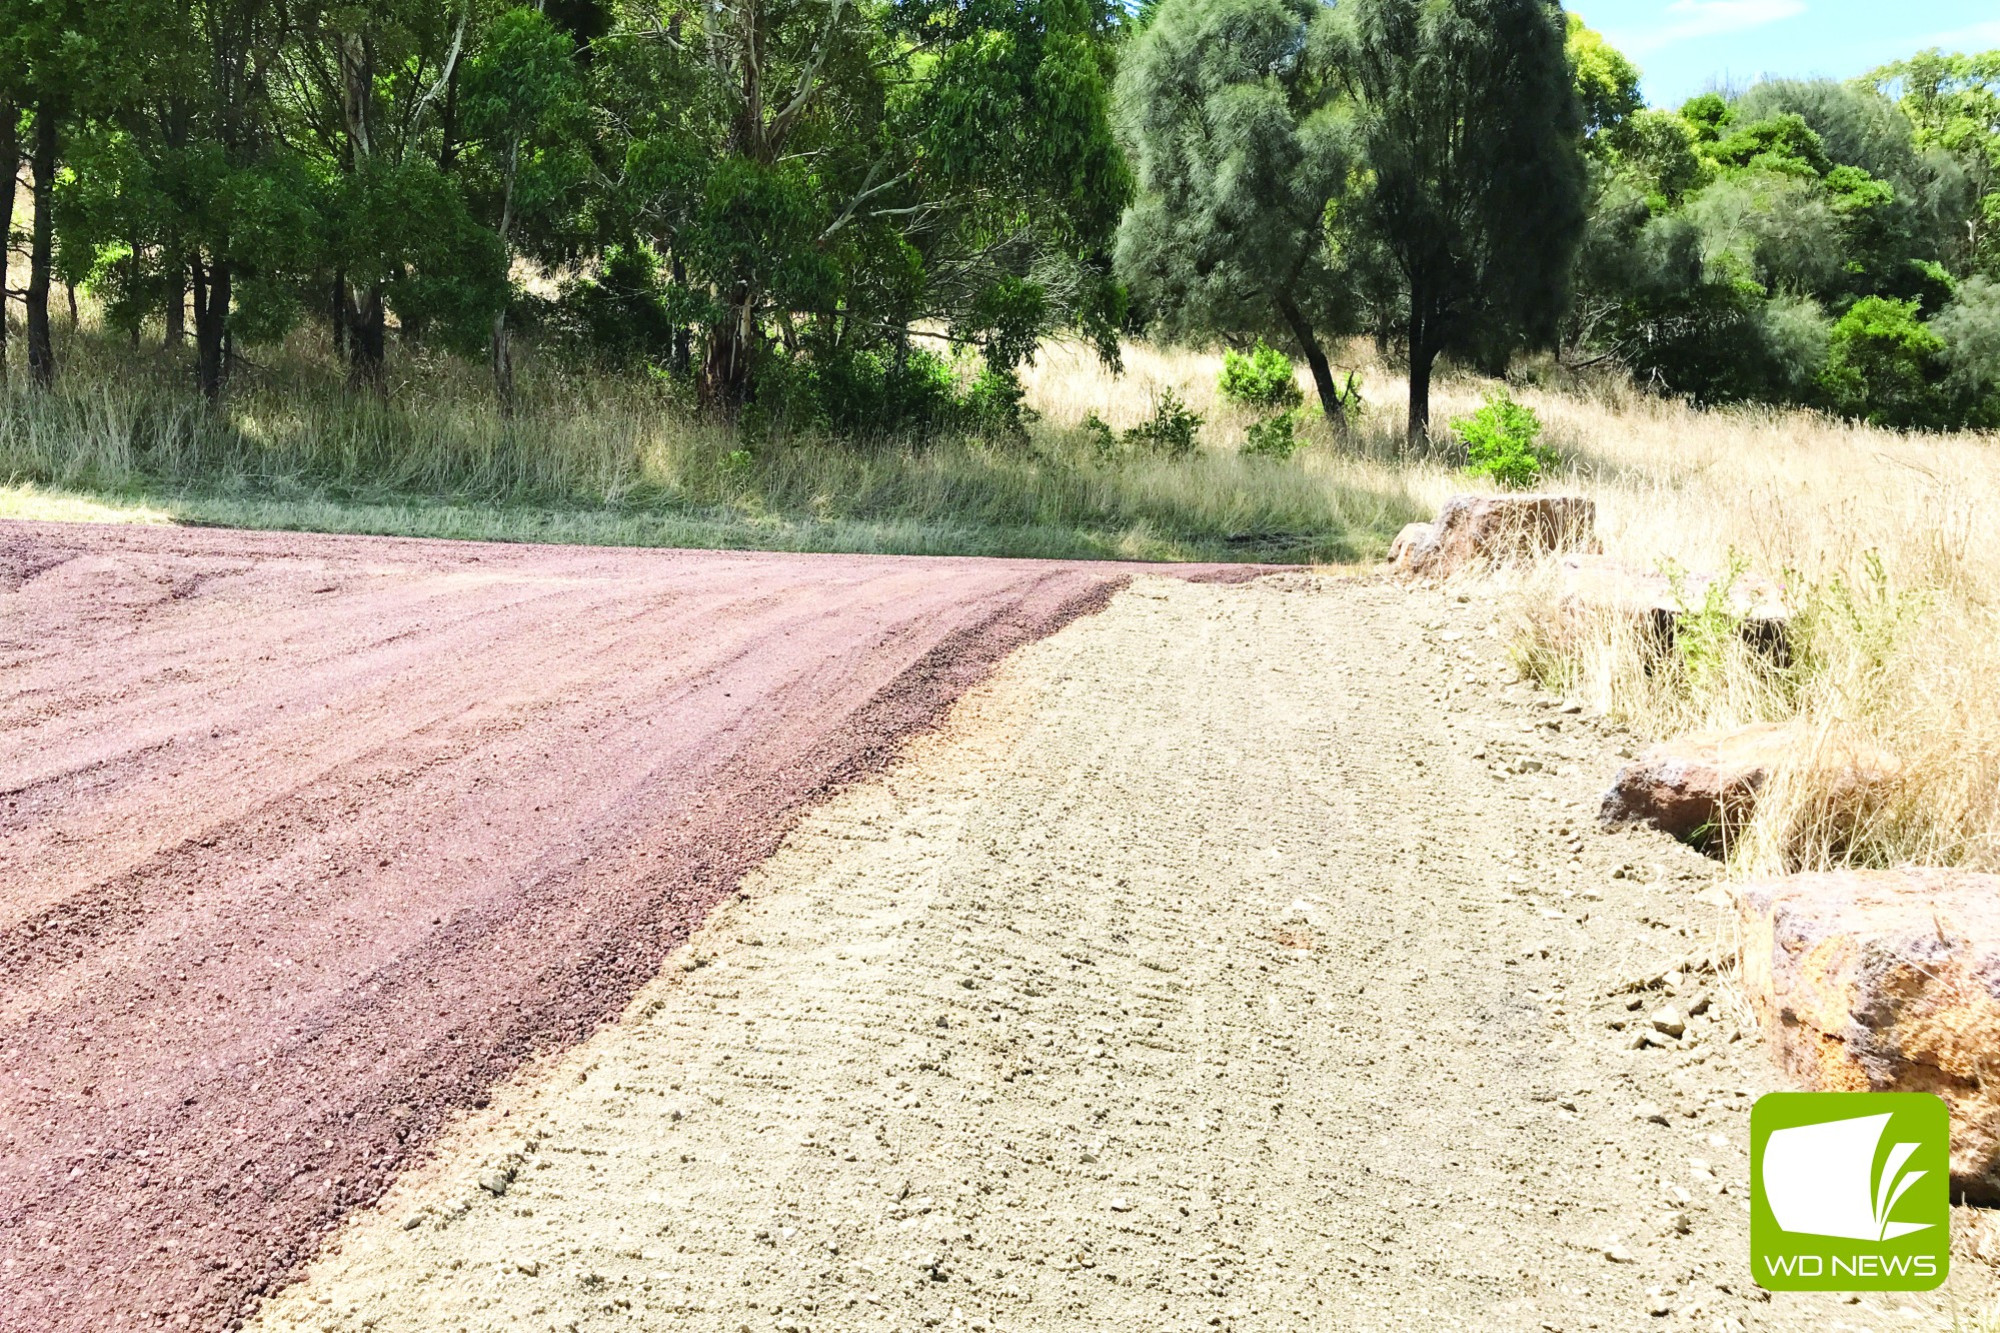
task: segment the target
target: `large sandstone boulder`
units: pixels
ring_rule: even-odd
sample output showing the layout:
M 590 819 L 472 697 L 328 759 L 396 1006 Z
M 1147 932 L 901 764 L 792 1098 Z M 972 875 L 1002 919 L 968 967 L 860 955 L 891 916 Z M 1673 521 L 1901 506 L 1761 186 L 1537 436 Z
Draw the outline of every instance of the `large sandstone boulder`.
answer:
M 1596 551 L 1594 501 L 1585 497 L 1533 494 L 1496 496 L 1460 495 L 1447 500 L 1434 523 L 1407 525 L 1391 548 L 1391 564 L 1401 573 L 1441 578 L 1480 563 L 1504 563 L 1567 550 Z
M 1757 795 L 1792 748 L 1791 734 L 1784 726 L 1766 723 L 1731 732 L 1697 733 L 1651 746 L 1619 771 L 1600 805 L 1600 822 L 1608 828 L 1644 823 L 1697 846 L 1721 846 L 1737 834 L 1753 814 Z
M 1571 553 L 1558 560 L 1559 598 L 1564 611 L 1606 614 L 1638 623 L 1662 648 L 1673 643 L 1686 616 L 1706 609 L 1720 576 L 1692 570 L 1673 578 L 1661 571 L 1642 569 L 1599 554 Z M 1785 651 L 1791 614 L 1779 585 L 1753 572 L 1738 573 L 1722 590 L 1719 604 L 1741 623 L 1741 634 L 1747 641 L 1781 656 Z
M 1742 892 L 1743 982 L 1777 1057 L 1789 1074 L 1810 1089 L 1935 1092 L 1952 1108 L 1952 1184 L 1975 1202 L 2000 1202 L 2000 876 L 1939 869 L 1812 873 L 1752 883 Z
M 1655 744 L 1620 769 L 1600 805 L 1600 822 L 1608 828 L 1644 823 L 1709 852 L 1724 852 L 1750 821 L 1768 784 L 1782 766 L 1802 782 L 1798 835 L 1839 845 L 1867 824 L 1894 795 L 1901 768 L 1893 756 L 1862 743 L 1803 735 L 1782 724 L 1762 723 L 1733 731 L 1696 733 Z

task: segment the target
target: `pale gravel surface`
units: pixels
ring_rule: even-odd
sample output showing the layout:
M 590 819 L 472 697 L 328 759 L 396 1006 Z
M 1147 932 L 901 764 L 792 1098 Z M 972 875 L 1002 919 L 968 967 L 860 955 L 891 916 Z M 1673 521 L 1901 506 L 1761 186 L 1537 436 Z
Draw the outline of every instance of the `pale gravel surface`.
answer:
M 1492 605 L 1372 581 L 1283 576 L 1236 588 L 1142 580 L 1104 611 L 1020 652 L 890 770 L 811 814 L 611 1029 L 501 1095 L 263 1312 L 266 1330 L 1054 1330 L 1945 1328 L 1993 1290 L 1968 1212 L 1949 1295 L 1761 1298 L 1746 1279 L 1745 1147 L 1749 1098 L 1775 1083 L 1755 1040 L 1738 1040 L 1728 983 L 1694 972 L 1643 1007 L 1713 1001 L 1687 1050 L 1628 1049 L 1624 984 L 1726 943 L 1711 864 L 1651 835 L 1602 836 L 1589 818 L 1624 739 L 1505 679 Z

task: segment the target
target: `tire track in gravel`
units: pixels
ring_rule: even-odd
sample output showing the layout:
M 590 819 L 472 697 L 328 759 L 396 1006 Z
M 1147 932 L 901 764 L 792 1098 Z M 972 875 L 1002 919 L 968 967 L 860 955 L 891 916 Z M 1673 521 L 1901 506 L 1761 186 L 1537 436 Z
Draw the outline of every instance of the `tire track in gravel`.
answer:
M 1748 1100 L 1771 1076 L 1716 979 L 1688 971 L 1680 1001 L 1711 1000 L 1684 1047 L 1633 1049 L 1622 982 L 1714 946 L 1713 866 L 1651 835 L 1598 836 L 1588 821 L 1620 735 L 1495 681 L 1504 671 L 1490 605 L 1370 582 L 1280 576 L 1235 589 L 1141 580 L 1102 613 L 1021 651 L 890 769 L 814 811 L 638 996 L 621 1023 L 499 1095 L 427 1169 L 404 1179 L 259 1317 L 263 1333 L 678 1329 L 795 1333 L 890 1329 L 1173 1330 L 1943 1328 L 1949 1303 L 1991 1293 L 1991 1273 L 1966 1254 L 1943 1297 L 1762 1297 L 1747 1281 L 1744 1154 Z
M 353 1206 L 369 1201 L 451 1121 L 524 1061 L 563 1048 L 618 1012 L 666 955 L 807 808 L 840 784 L 872 771 L 1010 650 L 1101 606 L 1129 570 L 1107 565 L 610 550 L 61 525 L 0 524 L 0 1197 L 0 1329 L 30 1331 L 233 1326 Z

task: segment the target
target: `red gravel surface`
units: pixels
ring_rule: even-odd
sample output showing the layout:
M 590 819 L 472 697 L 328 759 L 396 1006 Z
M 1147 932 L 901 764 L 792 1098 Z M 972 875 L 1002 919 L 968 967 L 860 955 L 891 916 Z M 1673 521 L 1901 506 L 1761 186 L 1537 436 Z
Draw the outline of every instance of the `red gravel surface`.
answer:
M 608 550 L 140 528 L 0 524 L 0 1329 L 79 1330 L 233 1326 L 347 1210 L 374 1197 L 448 1119 L 533 1055 L 573 1042 L 611 1015 L 810 803 L 885 759 L 1011 649 L 1103 604 L 1130 571 L 1092 564 Z

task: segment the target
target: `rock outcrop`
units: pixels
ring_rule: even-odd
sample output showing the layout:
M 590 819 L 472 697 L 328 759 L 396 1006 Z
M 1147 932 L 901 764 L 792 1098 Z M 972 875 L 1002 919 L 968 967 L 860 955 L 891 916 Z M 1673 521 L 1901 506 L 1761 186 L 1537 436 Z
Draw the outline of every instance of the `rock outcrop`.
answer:
M 1645 823 L 1683 841 L 1706 847 L 1722 845 L 1746 824 L 1754 811 L 1757 795 L 1791 748 L 1791 735 L 1783 725 L 1766 723 L 1735 731 L 1693 734 L 1651 746 L 1619 771 L 1600 806 L 1600 822 L 1608 828 Z
M 1800 805 L 1801 836 L 1823 839 L 1828 846 L 1843 845 L 1893 798 L 1900 767 L 1893 756 L 1863 744 L 1806 739 L 1784 724 L 1762 723 L 1733 731 L 1690 734 L 1651 746 L 1619 771 L 1600 805 L 1600 821 L 1606 828 L 1646 824 L 1710 852 L 1722 852 L 1750 821 L 1767 786 L 1782 765 L 1800 775 L 1806 800 Z
M 1952 1185 L 1975 1202 L 2000 1202 L 2000 876 L 1941 869 L 1811 873 L 1751 883 L 1742 892 L 1743 982 L 1776 1057 L 1792 1077 L 1811 1089 L 1935 1092 L 1952 1108 Z
M 1564 611 L 1612 615 L 1638 623 L 1662 648 L 1673 644 L 1687 615 L 1704 611 L 1721 576 L 1691 570 L 1674 578 L 1663 572 L 1645 570 L 1596 553 L 1565 554 L 1558 563 L 1559 598 Z M 1746 571 L 1729 580 L 1720 597 L 1720 607 L 1740 623 L 1740 633 L 1746 641 L 1781 657 L 1785 652 L 1791 615 L 1781 588 L 1769 579 Z
M 1434 523 L 1406 525 L 1391 547 L 1390 561 L 1400 573 L 1441 578 L 1480 563 L 1505 563 L 1563 551 L 1594 551 L 1599 549 L 1594 531 L 1595 502 L 1585 497 L 1533 494 L 1496 496 L 1460 495 L 1447 500 Z

